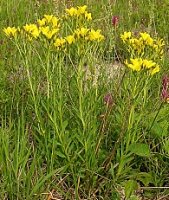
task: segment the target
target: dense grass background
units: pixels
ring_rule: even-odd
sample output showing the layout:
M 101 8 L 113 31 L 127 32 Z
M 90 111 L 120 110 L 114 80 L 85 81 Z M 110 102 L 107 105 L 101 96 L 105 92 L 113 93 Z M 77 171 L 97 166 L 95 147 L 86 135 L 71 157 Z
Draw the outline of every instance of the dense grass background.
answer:
M 169 4 L 167 0 L 133 0 L 129 1 L 123 0 L 79 0 L 75 1 L 19 0 L 0 0 L 0 7 L 0 101 L 0 199 L 76 199 L 124 199 L 125 195 L 129 199 L 167 199 L 169 195 L 169 170 L 169 124 L 169 108 L 168 104 L 161 104 L 160 96 L 161 88 L 161 79 L 163 75 L 168 73 L 168 58 Z M 1 29 L 10 26 L 22 26 L 27 23 L 32 23 L 45 14 L 60 15 L 64 13 L 64 9 L 73 6 L 79 6 L 84 4 L 88 6 L 88 10 L 92 13 L 93 19 L 91 26 L 95 28 L 100 28 L 105 36 L 105 40 L 95 52 L 88 53 L 86 57 L 82 55 L 82 65 L 87 61 L 91 68 L 98 65 L 102 67 L 102 72 L 99 78 L 97 88 L 92 88 L 92 82 L 88 82 L 83 79 L 84 74 L 79 71 L 75 72 L 75 68 L 81 60 L 76 59 L 75 64 L 72 56 L 71 60 L 51 55 L 49 64 L 52 69 L 57 69 L 46 73 L 45 68 L 47 50 L 29 45 L 26 50 L 26 54 L 21 55 L 13 42 L 8 40 Z M 118 35 L 125 31 L 142 32 L 148 32 L 154 37 L 162 37 L 165 41 L 165 52 L 162 70 L 150 80 L 150 87 L 148 91 L 148 97 L 144 106 L 140 105 L 143 100 L 133 105 L 138 108 L 131 119 L 133 106 L 132 93 L 132 84 L 135 80 L 133 76 L 128 76 L 123 68 L 121 74 L 117 73 L 118 77 L 108 80 L 105 71 L 116 65 L 121 65 L 126 53 Z M 127 145 L 132 142 L 133 135 L 136 135 L 135 139 L 148 145 L 151 152 L 150 156 L 144 156 L 144 152 L 150 151 L 142 148 L 139 153 L 134 154 L 129 151 Z M 115 29 L 112 25 L 112 16 L 119 16 L 119 26 Z M 104 104 L 104 98 L 108 94 L 113 102 L 109 107 Z M 49 83 L 53 86 L 47 99 L 46 88 Z M 130 78 L 123 81 L 124 76 Z M 78 68 L 81 69 L 81 63 Z

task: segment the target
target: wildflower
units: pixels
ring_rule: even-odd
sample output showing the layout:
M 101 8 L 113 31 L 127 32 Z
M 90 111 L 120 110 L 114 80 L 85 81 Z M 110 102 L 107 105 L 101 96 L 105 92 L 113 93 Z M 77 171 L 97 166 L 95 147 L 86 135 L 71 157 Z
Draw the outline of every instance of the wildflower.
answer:
M 96 30 L 91 29 L 89 33 L 88 34 L 88 39 L 91 41 L 97 40 L 100 41 L 104 39 L 104 37 L 100 32 L 102 31 L 100 30 L 94 31 Z
M 169 78 L 166 74 L 164 77 L 163 75 L 162 82 L 162 87 L 161 98 L 164 102 L 165 101 L 169 102 L 169 93 L 168 89 L 169 83 Z
M 45 26 L 46 22 L 46 18 L 42 18 L 44 19 L 38 19 L 37 22 L 40 27 L 43 26 Z
M 62 38 L 57 38 L 54 43 L 54 46 L 57 47 L 63 47 L 66 42 L 66 40 Z
M 66 37 L 65 38 L 69 45 L 70 44 L 71 44 L 75 42 L 75 40 L 74 35 L 69 35 Z
M 112 106 L 114 102 L 113 103 L 113 98 L 111 93 L 109 93 L 105 95 L 103 99 L 105 105 L 108 107 Z
M 92 19 L 91 13 L 85 12 L 85 19 L 87 19 L 87 21 L 93 20 Z
M 164 41 L 161 39 L 157 39 L 157 41 L 156 39 L 154 43 L 156 44 L 153 44 L 153 48 L 160 58 L 161 60 L 164 54 L 163 46 L 165 45 Z
M 135 38 L 132 38 L 128 40 L 130 45 L 135 49 L 137 50 L 142 49 L 144 48 L 143 41 L 139 39 Z
M 54 16 L 52 15 L 44 15 L 45 20 L 46 18 L 47 23 L 50 23 L 52 20 Z
M 79 6 L 77 10 L 77 14 L 78 16 L 84 14 L 85 14 L 87 7 L 86 5 L 82 6 Z
M 40 29 L 42 33 L 42 34 L 46 36 L 48 33 L 50 29 L 49 26 L 44 26 L 46 27 L 41 27 Z
M 6 27 L 8 28 L 4 28 L 3 30 L 7 37 L 15 37 L 17 34 L 17 28 L 13 27 Z
M 52 27 L 59 27 L 60 26 L 58 22 L 59 22 L 59 19 L 57 17 L 53 16 L 52 20 L 51 18 Z
M 40 29 L 42 33 L 47 39 L 51 39 L 52 37 L 58 33 L 59 29 L 57 28 L 50 29 L 49 26 L 45 26 L 47 27 L 41 27 L 41 29 Z
M 169 84 L 169 78 L 166 74 L 165 77 L 164 75 L 162 81 L 162 85 L 166 90 L 168 88 Z
M 103 101 L 104 99 L 104 104 L 108 105 L 106 106 L 111 106 L 113 103 L 113 98 L 111 94 L 112 93 L 109 93 L 105 95 Z
M 150 74 L 153 75 L 156 73 L 157 73 L 161 70 L 160 69 L 159 65 L 156 65 L 154 68 L 150 69 Z
M 134 59 L 130 58 L 131 63 L 128 63 L 126 60 L 125 64 L 130 68 L 135 71 L 140 71 L 142 67 L 143 62 L 141 58 L 136 58 Z
M 32 24 L 25 24 L 27 25 L 23 26 L 23 28 L 26 34 L 36 39 L 39 37 L 40 31 L 37 26 L 38 25 Z
M 124 43 L 129 39 L 131 38 L 132 34 L 131 32 L 124 32 L 124 34 L 121 34 L 120 38 L 122 39 Z
M 113 16 L 112 19 L 112 24 L 115 28 L 118 24 L 119 22 L 119 17 L 117 16 Z
M 144 41 L 147 45 L 152 46 L 153 44 L 153 40 L 149 34 L 145 32 L 144 33 L 140 33 L 140 37 L 141 35 L 140 39 Z
M 144 59 L 143 62 L 143 67 L 147 69 L 148 69 L 153 67 L 157 64 L 151 60 Z
M 77 14 L 77 9 L 73 7 L 69 8 L 71 9 L 66 9 L 66 13 L 71 16 L 76 16 Z
M 46 34 L 47 39 L 51 39 L 52 37 L 58 33 L 59 29 L 55 28 L 51 30 Z
M 81 27 L 83 28 L 79 29 L 78 29 L 74 31 L 78 38 L 81 37 L 85 37 L 87 34 L 89 30 L 89 29 Z

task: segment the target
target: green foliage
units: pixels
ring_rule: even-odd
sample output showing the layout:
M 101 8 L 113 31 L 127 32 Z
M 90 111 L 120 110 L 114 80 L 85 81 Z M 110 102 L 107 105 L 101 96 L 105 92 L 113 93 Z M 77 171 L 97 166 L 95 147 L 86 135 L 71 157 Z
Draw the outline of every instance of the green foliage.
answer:
M 133 180 L 130 180 L 126 182 L 125 185 L 125 195 L 127 199 L 131 196 L 131 195 L 137 188 L 137 182 Z

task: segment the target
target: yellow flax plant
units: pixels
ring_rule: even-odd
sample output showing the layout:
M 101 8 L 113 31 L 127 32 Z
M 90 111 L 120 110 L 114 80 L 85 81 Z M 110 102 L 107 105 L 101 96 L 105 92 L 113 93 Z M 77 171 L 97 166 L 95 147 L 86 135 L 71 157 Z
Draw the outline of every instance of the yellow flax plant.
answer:
M 137 133 L 139 126 L 141 120 L 144 115 L 146 110 L 145 110 L 147 105 L 150 100 L 148 93 L 151 88 L 152 83 L 155 75 L 161 70 L 164 53 L 163 49 L 165 44 L 163 40 L 159 38 L 155 37 L 153 38 L 150 34 L 145 32 L 141 32 L 136 35 L 131 31 L 122 33 L 120 36 L 128 56 L 124 59 L 124 64 L 126 67 L 126 76 L 123 83 L 124 89 L 128 91 L 127 96 L 129 104 L 128 123 L 126 138 L 126 151 L 128 151 L 130 144 L 134 143 L 140 139 L 141 135 Z

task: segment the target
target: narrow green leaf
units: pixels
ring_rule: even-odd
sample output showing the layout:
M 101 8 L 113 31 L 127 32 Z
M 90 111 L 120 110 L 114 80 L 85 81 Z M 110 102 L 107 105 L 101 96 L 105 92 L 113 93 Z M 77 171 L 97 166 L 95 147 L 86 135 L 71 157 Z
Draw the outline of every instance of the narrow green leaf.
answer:
M 58 151 L 59 152 L 56 152 L 57 155 L 62 158 L 66 158 L 66 156 L 62 153 Z

